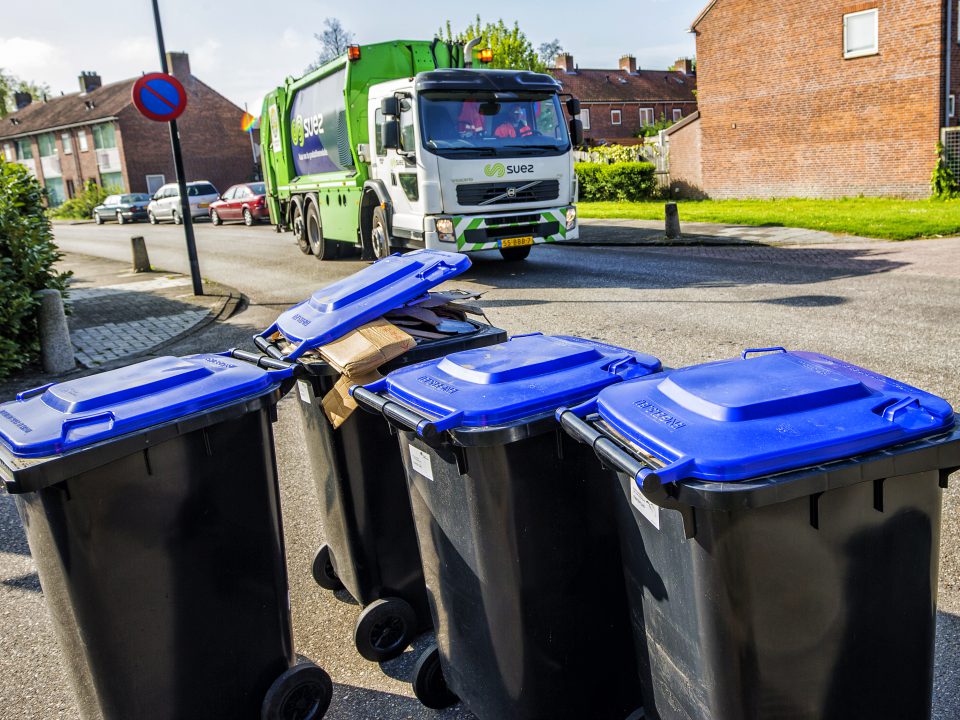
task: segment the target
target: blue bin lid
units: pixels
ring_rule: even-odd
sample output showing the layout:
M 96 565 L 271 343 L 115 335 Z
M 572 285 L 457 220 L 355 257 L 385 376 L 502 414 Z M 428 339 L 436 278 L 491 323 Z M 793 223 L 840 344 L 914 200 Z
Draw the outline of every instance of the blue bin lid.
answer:
M 545 336 L 537 334 L 515 337 L 505 343 L 463 351 L 397 370 L 366 388 L 372 391 L 382 392 L 425 414 L 440 419 L 435 424 L 437 431 L 460 427 L 475 428 L 497 426 L 551 412 L 561 405 L 585 399 L 612 383 L 657 372 L 662 366 L 657 358 L 599 342 L 566 336 Z
M 596 411 L 618 434 L 665 464 L 655 472 L 663 483 L 691 477 L 709 481 L 736 481 L 846 458 L 941 432 L 953 425 L 953 409 L 943 399 L 883 376 L 824 355 L 780 350 L 774 354 L 710 363 L 668 372 L 655 378 L 638 380 L 603 390 L 596 399 Z
M 463 254 L 427 249 L 387 257 L 350 276 L 318 290 L 308 299 L 286 310 L 270 328 L 261 333 L 261 337 L 269 338 L 278 330 L 295 348 L 286 356 L 293 360 L 308 351 L 324 345 L 404 304 L 421 296 L 435 286 L 466 271 L 472 265 L 469 257 Z
M 237 400 L 261 395 L 277 387 L 287 371 L 268 372 L 254 365 L 220 355 L 201 354 L 182 358 L 162 357 L 114 370 L 20 393 L 15 401 L 0 404 L 0 439 L 14 455 L 22 457 L 47 457 L 61 454 L 181 418 Z

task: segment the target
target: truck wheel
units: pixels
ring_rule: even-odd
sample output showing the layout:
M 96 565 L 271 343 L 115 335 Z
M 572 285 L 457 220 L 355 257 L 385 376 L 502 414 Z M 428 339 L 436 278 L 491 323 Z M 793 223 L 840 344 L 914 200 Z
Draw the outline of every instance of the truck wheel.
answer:
M 387 257 L 391 254 L 391 245 L 389 232 L 387 228 L 386 216 L 382 208 L 378 207 L 374 209 L 371 232 L 371 244 L 374 256 L 378 260 Z
M 301 203 L 294 202 L 291 215 L 291 226 L 294 237 L 301 252 L 307 255 L 312 254 L 309 242 L 307 242 L 305 228 L 305 220 Z
M 526 259 L 529 255 L 531 250 L 531 246 L 522 246 L 518 247 L 500 248 L 500 254 L 505 261 L 521 261 Z
M 334 259 L 336 254 L 336 248 L 334 242 L 324 238 L 320 214 L 315 203 L 310 202 L 307 208 L 305 227 L 305 234 L 311 250 L 315 258 L 319 260 L 327 260 Z

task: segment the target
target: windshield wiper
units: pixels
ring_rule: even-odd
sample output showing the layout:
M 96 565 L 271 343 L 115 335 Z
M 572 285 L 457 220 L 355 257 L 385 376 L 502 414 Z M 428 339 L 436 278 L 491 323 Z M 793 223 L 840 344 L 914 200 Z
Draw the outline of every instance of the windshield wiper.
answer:
M 436 148 L 438 152 L 445 153 L 475 153 L 489 155 L 496 155 L 497 149 L 485 147 L 453 147 L 451 148 Z
M 512 145 L 502 146 L 502 149 L 508 149 L 512 150 L 519 149 L 546 149 L 553 150 L 560 149 L 564 146 L 553 144 L 526 144 L 522 145 Z

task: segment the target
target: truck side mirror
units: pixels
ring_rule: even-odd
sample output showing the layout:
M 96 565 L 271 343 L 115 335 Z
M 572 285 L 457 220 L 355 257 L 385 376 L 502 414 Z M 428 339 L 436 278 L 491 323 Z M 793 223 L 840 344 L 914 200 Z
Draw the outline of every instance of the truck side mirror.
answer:
M 577 118 L 572 118 L 569 125 L 571 140 L 572 144 L 576 147 L 583 145 L 584 139 L 582 122 Z
M 386 149 L 400 149 L 400 134 L 399 121 L 395 119 L 391 120 L 387 120 L 383 123 L 381 131 L 381 144 Z
M 397 117 L 400 113 L 399 102 L 396 97 L 386 97 L 381 100 L 381 111 L 384 116 L 391 117 Z
M 581 105 L 579 99 L 571 97 L 566 102 L 566 107 L 569 115 L 574 116 L 578 115 L 581 110 Z

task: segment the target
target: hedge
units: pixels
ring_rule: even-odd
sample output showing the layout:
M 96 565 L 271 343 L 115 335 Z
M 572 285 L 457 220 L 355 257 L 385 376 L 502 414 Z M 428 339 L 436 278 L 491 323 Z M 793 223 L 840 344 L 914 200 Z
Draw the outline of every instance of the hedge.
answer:
M 44 208 L 44 192 L 37 180 L 20 164 L 0 161 L 0 299 L 0 377 L 4 377 L 25 365 L 40 354 L 37 317 L 39 301 L 35 294 L 41 289 L 53 288 L 64 292 L 70 273 L 57 273 L 53 266 L 61 257 L 54 243 L 51 228 Z
M 655 167 L 652 163 L 635 162 L 610 163 L 576 163 L 575 168 L 579 185 L 579 200 L 584 201 L 637 201 L 656 198 L 659 193 L 655 178 Z

